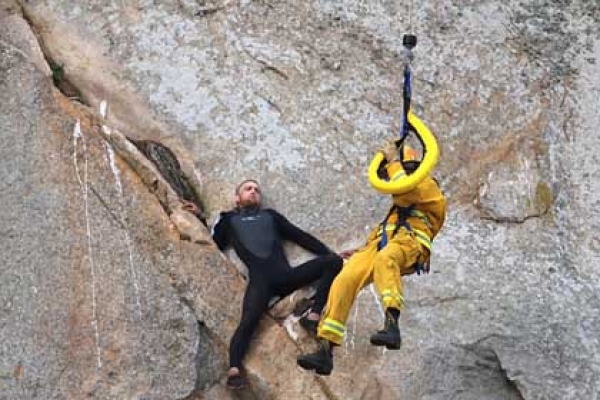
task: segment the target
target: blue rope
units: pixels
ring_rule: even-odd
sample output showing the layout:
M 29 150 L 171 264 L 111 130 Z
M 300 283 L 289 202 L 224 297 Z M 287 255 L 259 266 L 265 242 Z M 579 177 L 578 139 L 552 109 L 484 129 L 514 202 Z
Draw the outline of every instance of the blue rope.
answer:
M 411 70 L 408 65 L 405 67 L 404 74 L 403 99 L 404 101 L 403 118 L 400 135 L 400 139 L 404 139 L 408 133 L 408 112 L 410 108 L 411 98 L 412 94 L 411 81 Z
M 400 139 L 403 140 L 407 136 L 408 132 L 408 112 L 410 108 L 411 97 L 412 93 L 411 84 L 411 71 L 410 67 L 406 64 L 404 71 L 403 98 L 403 117 L 400 135 Z M 386 230 L 387 224 L 387 217 L 382 226 L 382 234 L 378 248 L 380 250 L 384 248 L 388 243 L 388 239 Z

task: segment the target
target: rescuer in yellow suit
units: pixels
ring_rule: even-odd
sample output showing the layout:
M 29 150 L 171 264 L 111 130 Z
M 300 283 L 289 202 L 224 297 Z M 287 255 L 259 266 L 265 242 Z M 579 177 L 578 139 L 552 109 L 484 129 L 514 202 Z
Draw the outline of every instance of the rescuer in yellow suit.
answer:
M 297 361 L 302 368 L 315 371 L 322 375 L 329 375 L 333 368 L 332 347 L 342 344 L 345 331 L 345 324 L 354 301 L 361 289 L 373 282 L 385 309 L 385 328 L 371 336 L 371 343 L 376 346 L 385 346 L 390 349 L 400 349 L 401 338 L 398 326 L 398 318 L 404 302 L 401 276 L 428 270 L 432 241 L 443 225 L 446 214 L 446 200 L 436 181 L 428 175 L 415 188 L 405 193 L 392 195 L 393 204 L 384 220 L 371 231 L 364 247 L 339 253 L 344 257 L 349 257 L 342 270 L 332 284 L 325 309 L 318 328 L 319 348 L 317 352 L 298 356 Z M 387 162 L 382 169 L 391 182 L 413 173 L 418 168 L 417 151 L 407 146 L 402 147 L 402 160 L 395 141 L 388 141 L 381 150 Z

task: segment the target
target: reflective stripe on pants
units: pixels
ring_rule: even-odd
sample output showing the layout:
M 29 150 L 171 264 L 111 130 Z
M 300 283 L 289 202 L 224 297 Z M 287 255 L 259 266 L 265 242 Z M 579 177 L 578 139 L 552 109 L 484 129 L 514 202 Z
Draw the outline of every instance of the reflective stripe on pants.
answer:
M 374 283 L 376 289 L 382 298 L 384 308 L 394 307 L 392 308 L 402 309 L 404 301 L 401 274 L 413 272 L 412 268 L 419 258 L 422 252 L 422 248 L 416 238 L 414 233 L 401 229 L 389 242 L 385 248 L 377 252 L 378 240 L 374 240 L 354 254 L 345 264 L 342 270 L 335 279 L 331 287 L 324 315 L 318 328 L 318 336 L 337 344 L 342 344 L 345 325 L 356 297 L 361 289 L 370 283 Z M 336 324 L 325 324 L 332 321 Z

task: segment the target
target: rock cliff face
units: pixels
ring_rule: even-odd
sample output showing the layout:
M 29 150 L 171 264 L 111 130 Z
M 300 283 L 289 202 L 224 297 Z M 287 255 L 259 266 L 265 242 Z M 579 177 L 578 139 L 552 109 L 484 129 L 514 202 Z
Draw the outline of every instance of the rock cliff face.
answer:
M 131 1 L 127 2 L 0 0 L 0 254 L 0 399 L 8 399 L 544 399 L 597 399 L 600 392 L 600 358 L 599 185 L 600 66 L 600 6 L 591 1 L 419 1 Z M 435 245 L 431 275 L 406 278 L 407 308 L 400 319 L 405 344 L 399 353 L 370 347 L 367 337 L 383 323 L 375 290 L 366 287 L 355 304 L 344 345 L 336 354 L 334 374 L 324 379 L 297 369 L 294 356 L 315 346 L 288 315 L 294 299 L 286 299 L 266 318 L 246 362 L 253 388 L 235 395 L 224 388 L 228 341 L 238 320 L 245 283 L 234 265 L 216 250 L 203 223 L 184 210 L 177 192 L 131 141 L 152 140 L 168 147 L 177 157 L 182 171 L 212 220 L 230 204 L 232 187 L 244 177 L 256 177 L 263 185 L 270 204 L 338 250 L 365 241 L 366 232 L 384 216 L 390 200 L 369 188 L 365 173 L 368 161 L 384 138 L 394 135 L 400 122 L 402 34 L 411 31 L 418 35 L 413 86 L 413 110 L 426 121 L 439 140 L 442 153 L 436 173 L 450 201 L 449 218 Z M 290 249 L 297 260 L 305 256 Z

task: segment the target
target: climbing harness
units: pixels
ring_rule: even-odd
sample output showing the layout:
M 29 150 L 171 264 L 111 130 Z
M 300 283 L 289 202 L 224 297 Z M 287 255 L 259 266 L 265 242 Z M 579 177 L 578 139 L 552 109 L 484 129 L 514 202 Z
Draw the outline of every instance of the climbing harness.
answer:
M 431 225 L 426 215 L 422 211 L 416 210 L 414 204 L 407 207 L 401 207 L 394 204 L 390 209 L 377 233 L 382 236 L 378 245 L 378 250 L 383 249 L 387 244 L 390 238 L 394 237 L 401 227 L 407 231 L 412 233 L 417 241 L 431 252 L 432 246 L 432 241 L 428 234 L 421 230 L 412 228 L 407 219 L 411 217 L 419 218 L 427 227 L 431 228 Z M 418 275 L 429 272 L 429 258 L 424 261 L 415 263 L 413 267 Z M 395 213 L 397 214 L 397 220 L 395 224 L 388 224 L 389 217 Z
M 419 119 L 411 110 L 411 100 L 412 92 L 411 81 L 412 77 L 411 68 L 411 63 L 414 57 L 412 50 L 417 45 L 417 38 L 415 35 L 407 34 L 403 37 L 404 74 L 403 95 L 403 118 L 400 133 L 400 137 L 396 142 L 399 149 L 401 152 L 405 140 L 411 132 L 415 134 L 423 148 L 423 158 L 416 170 L 412 173 L 405 176 L 400 179 L 390 180 L 379 176 L 378 172 L 385 159 L 384 155 L 380 152 L 377 153 L 369 165 L 368 174 L 370 184 L 378 191 L 385 194 L 402 194 L 410 191 L 415 188 L 418 184 L 430 174 L 438 160 L 439 156 L 439 150 L 437 142 L 434 136 L 424 122 Z

